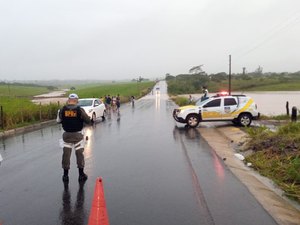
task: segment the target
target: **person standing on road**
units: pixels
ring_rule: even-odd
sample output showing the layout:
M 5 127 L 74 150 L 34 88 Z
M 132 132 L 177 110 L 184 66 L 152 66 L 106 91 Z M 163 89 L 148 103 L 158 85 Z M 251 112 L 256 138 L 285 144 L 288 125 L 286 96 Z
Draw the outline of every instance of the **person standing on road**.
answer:
M 66 105 L 60 110 L 57 118 L 57 122 L 61 123 L 64 131 L 62 138 L 63 138 L 64 143 L 62 159 L 62 166 L 64 173 L 62 178 L 64 182 L 69 182 L 69 177 L 68 175 L 70 167 L 70 159 L 73 146 L 74 147 L 76 155 L 78 169 L 79 171 L 79 176 L 78 180 L 83 181 L 87 180 L 88 176 L 84 172 L 84 168 L 85 164 L 83 152 L 84 152 L 84 136 L 82 132 L 83 127 L 85 123 L 87 124 L 91 124 L 91 120 L 84 110 L 78 105 L 78 95 L 73 93 L 74 94 L 70 94 Z
M 190 105 L 193 101 L 193 99 L 192 95 L 189 95 L 189 103 Z
M 130 99 L 132 106 L 133 107 L 134 107 L 135 99 L 136 98 L 132 95 Z
M 120 106 L 121 102 L 119 101 L 121 101 L 119 93 L 116 98 L 116 102 L 117 112 L 118 114 L 120 111 Z
M 110 112 L 111 108 L 111 103 L 112 99 L 111 98 L 109 94 L 106 99 L 106 103 L 105 101 L 108 112 Z
M 114 96 L 112 96 L 111 101 L 111 107 L 114 113 L 116 110 L 116 97 Z

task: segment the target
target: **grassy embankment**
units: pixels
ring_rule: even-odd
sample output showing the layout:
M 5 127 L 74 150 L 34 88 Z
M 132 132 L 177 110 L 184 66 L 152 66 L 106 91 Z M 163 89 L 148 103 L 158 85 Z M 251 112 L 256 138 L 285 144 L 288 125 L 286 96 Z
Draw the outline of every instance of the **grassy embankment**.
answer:
M 0 126 L 3 122 L 4 130 L 20 127 L 38 122 L 55 119 L 57 111 L 60 106 L 57 104 L 41 105 L 37 105 L 31 102 L 33 96 L 49 92 L 53 90 L 53 88 L 24 84 L 26 85 L 18 84 L 0 84 L 0 104 L 3 108 L 3 120 L 0 117 Z M 76 90 L 70 92 L 77 92 L 81 98 L 88 97 L 100 97 L 107 94 L 114 95 L 120 94 L 122 103 L 128 101 L 131 95 L 133 95 L 138 98 L 144 95 L 154 86 L 154 82 L 142 82 L 140 83 L 133 82 L 129 83 L 102 84 L 86 85 L 77 86 Z M 3 130 L 1 126 L 0 130 Z
M 54 118 L 58 108 L 58 106 L 53 104 L 42 106 L 36 105 L 31 102 L 32 97 L 40 94 L 47 93 L 53 90 L 53 87 L 32 85 L 26 84 L 5 84 L 1 83 L 0 86 L 0 106 L 2 106 L 3 112 L 3 118 L 1 118 L 0 123 L 1 125 L 0 130 L 4 130 L 2 128 L 3 125 L 4 129 L 5 130 L 20 127 L 37 122 L 52 119 Z
M 273 132 L 265 127 L 255 128 L 248 128 L 247 130 L 250 137 L 246 149 L 254 152 L 247 157 L 245 161 L 253 163 L 253 168 L 263 175 L 273 180 L 284 192 L 286 196 L 300 203 L 300 123 L 289 123 L 289 124 L 279 127 L 277 131 Z

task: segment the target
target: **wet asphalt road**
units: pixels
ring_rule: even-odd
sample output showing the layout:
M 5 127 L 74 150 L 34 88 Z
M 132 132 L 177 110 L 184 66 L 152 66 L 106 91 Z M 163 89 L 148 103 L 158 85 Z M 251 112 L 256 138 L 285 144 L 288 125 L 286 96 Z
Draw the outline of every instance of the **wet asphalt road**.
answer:
M 74 151 L 72 155 L 69 186 L 64 185 L 61 179 L 62 172 L 61 161 L 62 149 L 58 147 L 62 132 L 59 124 L 40 130 L 0 141 L 0 152 L 4 160 L 0 166 L 0 225 L 19 225 L 23 224 L 40 225 L 70 224 L 75 225 L 87 224 L 96 177 L 103 176 L 107 208 L 111 225 L 244 225 L 262 224 L 267 225 L 276 224 L 273 220 L 248 191 L 246 187 L 236 179 L 222 161 L 201 137 L 200 133 L 195 129 L 187 129 L 176 126 L 171 114 L 175 105 L 166 97 L 166 86 L 164 82 L 159 82 L 160 90 L 137 101 L 134 108 L 129 105 L 121 105 L 121 115 L 113 113 L 103 122 L 99 122 L 95 126 L 86 128 L 86 134 L 89 138 L 85 151 L 86 163 L 85 171 L 90 176 L 85 184 L 79 184 Z

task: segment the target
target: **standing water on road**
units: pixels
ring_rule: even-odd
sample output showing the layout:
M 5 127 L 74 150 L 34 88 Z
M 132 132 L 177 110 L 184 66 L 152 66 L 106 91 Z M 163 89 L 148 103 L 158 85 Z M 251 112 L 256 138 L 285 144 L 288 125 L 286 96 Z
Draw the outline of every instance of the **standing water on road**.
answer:
M 292 107 L 295 106 L 299 109 L 300 109 L 300 91 L 278 91 L 270 92 L 266 91 L 264 92 L 234 92 L 231 94 L 244 94 L 253 98 L 256 104 L 257 104 L 258 110 L 261 114 L 270 116 L 273 115 L 279 115 L 286 114 L 286 103 L 288 100 L 289 104 L 290 113 L 292 108 Z M 194 99 L 198 99 L 203 95 L 201 94 L 194 94 L 196 95 L 192 95 Z M 217 93 L 210 93 L 209 96 L 213 96 Z

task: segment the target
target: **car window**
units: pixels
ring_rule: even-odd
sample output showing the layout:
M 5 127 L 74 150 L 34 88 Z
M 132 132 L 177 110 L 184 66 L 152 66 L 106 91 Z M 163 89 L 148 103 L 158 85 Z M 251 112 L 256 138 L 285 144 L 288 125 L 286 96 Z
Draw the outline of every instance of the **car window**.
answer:
M 225 98 L 224 101 L 224 106 L 238 105 L 237 104 L 237 103 L 235 99 L 236 98 Z
M 86 106 L 92 106 L 93 102 L 93 100 L 81 99 L 79 99 L 78 104 L 78 105 L 83 107 Z
M 203 106 L 204 108 L 213 107 L 220 107 L 221 99 L 217 99 L 213 100 L 209 102 Z
M 197 106 L 201 106 L 205 104 L 207 102 L 211 100 L 210 98 L 209 100 L 209 98 L 202 101 L 202 99 L 200 98 L 197 100 L 196 101 L 195 105 Z
M 94 105 L 95 106 L 99 106 L 100 104 L 98 100 L 95 100 Z

